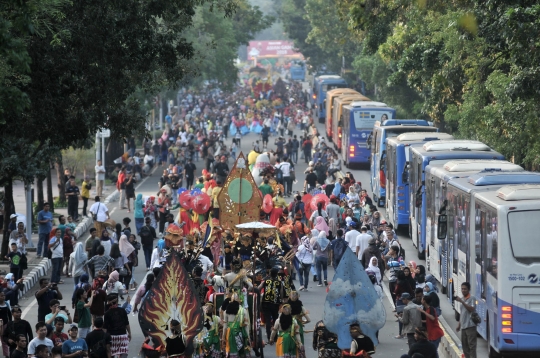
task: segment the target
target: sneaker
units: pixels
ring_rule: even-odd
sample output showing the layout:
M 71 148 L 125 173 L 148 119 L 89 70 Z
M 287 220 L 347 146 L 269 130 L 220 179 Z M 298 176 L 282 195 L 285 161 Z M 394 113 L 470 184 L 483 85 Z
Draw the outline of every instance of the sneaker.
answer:
M 324 285 L 321 283 L 320 283 L 316 286 L 321 287 Z
M 305 290 L 304 287 L 305 286 L 301 286 L 299 289 L 299 291 L 304 291 Z
M 313 278 L 313 282 L 317 282 L 318 280 L 318 279 L 317 275 L 314 275 Z
M 327 280 L 324 280 L 324 285 L 327 286 L 328 286 L 328 284 Z

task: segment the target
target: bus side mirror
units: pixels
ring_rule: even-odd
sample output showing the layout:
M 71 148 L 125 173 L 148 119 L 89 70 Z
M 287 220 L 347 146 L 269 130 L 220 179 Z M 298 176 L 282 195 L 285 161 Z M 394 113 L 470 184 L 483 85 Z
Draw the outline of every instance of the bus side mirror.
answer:
M 437 236 L 439 240 L 443 240 L 446 239 L 447 233 L 447 216 L 446 214 L 443 214 L 439 215 L 438 220 Z
M 419 187 L 418 191 L 416 192 L 415 199 L 415 207 L 420 208 L 422 204 L 422 187 Z
M 409 177 L 409 173 L 410 165 L 406 164 L 408 165 L 405 165 L 402 175 L 402 183 L 407 185 Z

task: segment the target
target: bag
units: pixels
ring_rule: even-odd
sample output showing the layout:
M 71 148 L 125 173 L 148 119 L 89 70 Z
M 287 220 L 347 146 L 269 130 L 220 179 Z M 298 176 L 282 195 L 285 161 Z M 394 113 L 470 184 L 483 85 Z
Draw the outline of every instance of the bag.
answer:
M 20 267 L 22 270 L 26 270 L 28 267 L 28 260 L 26 254 L 21 254 L 20 263 Z
M 481 317 L 480 317 L 476 311 L 474 311 L 473 313 L 472 311 L 471 318 L 472 322 L 476 325 L 480 324 L 482 321 Z
M 75 323 L 79 323 L 80 317 L 79 313 L 79 309 L 75 308 L 74 312 L 73 321 Z
M 119 275 L 122 276 L 127 276 L 128 274 L 128 272 L 126 268 L 124 267 L 122 267 L 118 269 Z
M 283 180 L 283 171 L 279 168 L 281 167 L 276 167 L 274 173 L 275 177 L 278 182 Z
M 96 213 L 93 214 L 93 221 L 97 221 L 97 212 L 99 212 L 100 204 L 98 204 L 98 208 Z
M 102 358 L 107 356 L 107 349 L 105 339 L 101 339 L 103 340 L 99 340 L 97 343 L 96 342 L 92 348 L 90 355 L 91 358 Z
M 63 240 L 61 238 L 59 242 L 58 240 L 58 242 L 52 249 L 48 249 L 47 253 L 47 257 L 48 259 L 52 259 L 52 255 L 54 250 L 58 247 Z

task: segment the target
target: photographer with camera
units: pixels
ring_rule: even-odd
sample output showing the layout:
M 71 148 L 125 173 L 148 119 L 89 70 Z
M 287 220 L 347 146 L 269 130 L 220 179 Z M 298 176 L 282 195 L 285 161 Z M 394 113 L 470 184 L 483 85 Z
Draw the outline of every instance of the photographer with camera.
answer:
M 61 317 L 63 318 L 65 323 L 69 323 L 70 324 L 72 323 L 72 319 L 71 314 L 66 307 L 67 306 L 62 306 L 60 305 L 60 301 L 58 299 L 54 299 L 50 301 L 49 306 L 51 310 L 51 313 L 47 314 L 45 317 L 45 323 L 48 324 L 52 324 L 54 321 L 56 317 Z
M 58 301 L 64 298 L 58 288 L 57 284 L 51 284 L 48 278 L 43 278 L 39 280 L 40 288 L 35 294 L 38 304 L 38 321 L 45 321 L 45 316 L 52 312 L 50 305 L 50 303 L 54 300 Z

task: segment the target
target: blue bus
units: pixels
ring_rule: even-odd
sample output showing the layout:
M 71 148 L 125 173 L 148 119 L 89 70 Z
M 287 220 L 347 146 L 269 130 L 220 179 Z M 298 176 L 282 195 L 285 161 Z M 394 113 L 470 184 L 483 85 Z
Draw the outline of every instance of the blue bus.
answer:
M 426 232 L 425 228 L 426 212 L 427 206 L 425 200 L 425 168 L 430 164 L 434 165 L 438 164 L 443 165 L 447 162 L 456 159 L 496 159 L 503 160 L 505 159 L 503 155 L 493 150 L 488 146 L 478 141 L 460 140 L 453 140 L 449 141 L 434 141 L 428 142 L 420 146 L 413 146 L 409 147 L 409 152 L 410 163 L 407 168 L 409 172 L 408 177 L 409 182 L 410 210 L 410 233 L 413 244 L 417 249 L 419 259 L 425 259 L 426 255 Z
M 326 109 L 324 105 L 326 97 L 326 92 L 332 89 L 339 88 L 344 88 L 348 87 L 346 80 L 341 77 L 337 75 L 323 75 L 315 78 L 314 85 L 312 91 L 312 107 L 314 111 L 315 118 L 319 120 L 319 123 L 324 123 L 325 118 L 326 114 Z
M 538 353 L 540 349 L 539 337 L 540 327 L 540 306 L 538 272 L 540 272 L 540 252 L 535 224 L 540 216 L 540 176 L 536 173 L 509 173 L 502 181 L 498 175 L 494 177 L 477 175 L 470 177 L 467 182 L 460 179 L 449 181 L 445 211 L 439 217 L 439 227 L 438 238 L 448 242 L 448 253 L 453 256 L 448 260 L 449 270 L 452 274 L 452 282 L 448 294 L 451 299 L 454 294 L 458 293 L 462 283 L 466 281 L 471 283 L 471 293 L 476 299 L 476 311 L 481 318 L 481 322 L 477 327 L 478 332 L 488 343 L 489 357 L 499 357 L 503 354 L 524 353 Z M 454 300 L 455 315 L 459 318 L 460 303 Z M 504 185 L 507 180 L 514 185 Z M 520 181 L 528 184 L 519 184 Z
M 386 203 L 387 221 L 391 223 L 396 230 L 409 227 L 409 184 L 404 175 L 405 168 L 409 161 L 409 147 L 413 145 L 421 145 L 429 141 L 440 140 L 452 140 L 453 136 L 449 134 L 439 132 L 435 133 L 417 132 L 407 132 L 395 137 L 387 139 L 386 146 L 386 166 L 387 170 L 386 181 Z
M 370 161 L 371 171 L 370 180 L 371 190 L 373 194 L 373 201 L 380 207 L 384 207 L 386 192 L 386 166 L 384 162 L 386 154 L 386 139 L 390 137 L 395 137 L 403 133 L 416 131 L 417 132 L 437 132 L 438 129 L 430 125 L 430 123 L 424 120 L 402 120 L 383 118 L 380 122 L 376 122 L 371 133 L 368 137 L 367 141 L 368 145 L 371 149 L 371 156 Z
M 442 166 L 429 164 L 425 169 L 425 202 L 426 210 L 422 212 L 423 233 L 425 232 L 426 239 L 427 254 L 426 267 L 437 280 L 442 283 L 443 289 L 446 293 L 447 281 L 442 279 L 444 266 L 442 256 L 447 257 L 445 243 L 446 242 L 436 239 L 437 221 L 440 210 L 444 205 L 446 198 L 446 189 L 449 181 L 458 178 L 465 178 L 480 172 L 499 172 L 504 171 L 517 173 L 525 170 L 522 167 L 504 160 L 480 159 L 460 159 L 447 162 Z
M 343 106 L 341 118 L 338 119 L 338 126 L 342 128 L 343 134 L 341 140 L 342 140 L 341 153 L 346 167 L 351 167 L 355 165 L 369 164 L 370 154 L 370 149 L 367 144 L 367 139 L 372 131 L 376 121 L 380 121 L 383 116 L 390 119 L 394 118 L 396 113 L 395 109 L 388 107 L 385 103 L 370 101 L 356 101 L 344 106 Z
M 291 63 L 290 71 L 290 79 L 294 81 L 304 81 L 305 79 L 306 71 L 306 67 L 305 62 L 301 61 Z

